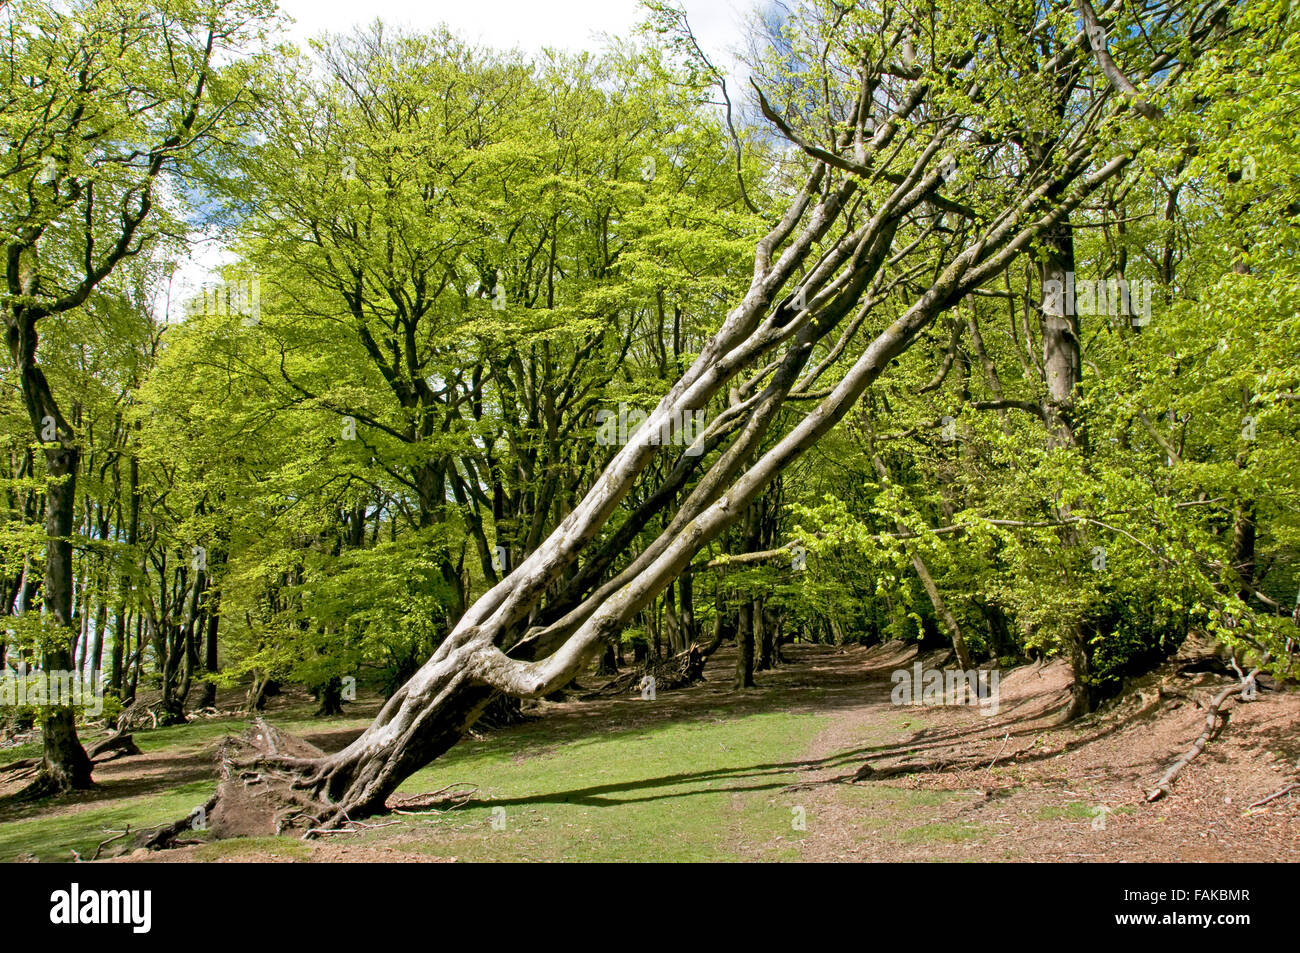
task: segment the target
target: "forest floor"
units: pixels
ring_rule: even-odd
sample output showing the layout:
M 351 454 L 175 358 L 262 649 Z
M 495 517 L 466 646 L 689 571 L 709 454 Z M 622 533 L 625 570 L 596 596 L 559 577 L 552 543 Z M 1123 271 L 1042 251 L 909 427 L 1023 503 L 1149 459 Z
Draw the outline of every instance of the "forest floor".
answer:
M 525 724 L 473 736 L 406 782 L 388 804 L 402 812 L 371 819 L 366 829 L 316 839 L 255 838 L 199 843 L 166 852 L 123 852 L 118 861 L 556 860 L 1251 861 L 1300 860 L 1300 787 L 1258 808 L 1250 806 L 1296 779 L 1300 752 L 1300 692 L 1260 691 L 1255 702 L 1233 704 L 1225 726 L 1161 801 L 1146 804 L 1144 794 L 1205 726 L 1204 701 L 1225 678 L 1204 673 L 1149 683 L 1106 711 L 1065 728 L 1053 727 L 1069 696 L 1062 664 L 1029 665 L 1002 673 L 996 714 L 970 705 L 898 706 L 891 703 L 891 672 L 913 666 L 916 649 L 892 643 L 872 648 L 786 645 L 789 664 L 757 674 L 758 688 L 732 692 L 733 649 L 710 659 L 704 682 L 645 701 L 639 695 L 542 703 Z M 206 800 L 216 785 L 213 753 L 221 736 L 242 731 L 244 720 L 226 716 L 135 734 L 143 754 L 97 765 L 92 791 L 32 806 L 0 801 L 0 860 L 64 861 L 93 856 L 98 845 L 129 825 L 133 832 L 182 817 Z M 327 751 L 344 746 L 366 726 L 378 702 L 358 702 L 339 718 L 313 719 L 306 698 L 277 698 L 265 717 Z M 37 753 L 31 745 L 0 750 L 0 764 Z M 924 762 L 927 771 L 888 775 L 890 764 Z M 856 771 L 869 761 L 879 778 L 853 782 Z M 434 802 L 418 796 L 457 785 Z M 124 838 L 103 848 L 107 857 L 129 840 Z

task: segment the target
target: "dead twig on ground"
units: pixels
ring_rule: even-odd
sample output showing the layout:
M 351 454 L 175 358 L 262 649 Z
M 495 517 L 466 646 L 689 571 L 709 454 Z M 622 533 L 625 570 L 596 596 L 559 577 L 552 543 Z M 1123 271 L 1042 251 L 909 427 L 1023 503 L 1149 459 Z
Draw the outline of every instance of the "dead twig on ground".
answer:
M 1265 805 L 1285 795 L 1300 786 L 1300 782 L 1292 782 L 1277 791 L 1250 804 L 1248 810 Z
M 1008 730 L 1001 746 L 986 770 L 986 772 L 990 772 L 1005 749 L 1010 736 L 1010 731 Z

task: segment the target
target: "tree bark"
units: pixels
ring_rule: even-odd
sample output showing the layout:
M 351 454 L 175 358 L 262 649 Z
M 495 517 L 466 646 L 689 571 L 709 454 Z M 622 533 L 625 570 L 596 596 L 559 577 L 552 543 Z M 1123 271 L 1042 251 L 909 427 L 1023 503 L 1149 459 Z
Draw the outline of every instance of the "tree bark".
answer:
M 737 632 L 737 645 L 738 649 L 735 688 L 739 690 L 755 687 L 754 676 L 754 605 L 752 601 L 746 601 L 739 607 L 739 622 Z
M 74 673 L 73 640 L 77 627 L 73 614 L 73 556 L 71 536 L 75 517 L 77 476 L 80 460 L 79 448 L 53 397 L 45 376 L 36 361 L 36 316 L 20 306 L 4 313 L 9 350 L 20 377 L 22 394 L 35 435 L 45 448 L 47 481 L 45 525 L 47 541 L 43 589 L 45 610 L 51 615 L 63 641 L 46 649 L 41 665 L 46 672 Z M 24 793 L 33 797 L 91 786 L 91 763 L 78 739 L 73 708 L 66 706 L 50 706 L 42 715 L 43 753 L 41 771 Z M 34 248 L 23 270 L 21 284 L 27 294 L 35 293 Z
M 77 449 L 47 450 L 47 470 L 50 480 L 47 496 L 47 558 L 43 584 L 45 609 L 51 613 L 59 630 L 67 633 L 68 643 L 47 648 L 41 666 L 46 673 L 73 672 L 70 638 L 76 630 L 72 614 L 72 551 L 71 536 L 75 504 L 75 483 L 79 455 Z M 42 719 L 43 751 L 42 767 L 35 781 L 22 793 L 31 797 L 90 787 L 92 764 L 78 738 L 74 709 L 67 705 L 45 708 Z

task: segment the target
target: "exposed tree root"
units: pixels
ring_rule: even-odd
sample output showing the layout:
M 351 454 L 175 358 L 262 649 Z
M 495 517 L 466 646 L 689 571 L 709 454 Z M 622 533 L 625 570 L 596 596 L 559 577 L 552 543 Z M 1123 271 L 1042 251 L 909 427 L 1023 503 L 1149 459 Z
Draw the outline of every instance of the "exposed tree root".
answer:
M 100 763 L 122 757 L 141 754 L 140 750 L 135 744 L 131 735 L 118 732 L 88 747 L 85 752 L 92 763 Z M 43 763 L 43 757 L 33 757 L 15 761 L 0 767 L 0 774 L 13 774 L 13 780 L 34 774 L 40 769 Z M 30 786 L 14 796 L 19 799 L 35 799 L 51 793 L 58 793 L 59 789 L 55 786 L 42 784 Z
M 207 830 L 215 837 L 266 836 L 314 829 L 333 807 L 299 790 L 308 774 L 325 756 L 320 750 L 269 725 L 260 718 L 241 737 L 227 736 L 218 747 L 219 782 L 216 793 L 202 808 Z M 193 820 L 197 811 L 191 811 L 186 817 L 164 826 L 140 840 L 138 845 L 154 851 L 180 846 L 180 836 L 194 828 Z
M 92 861 L 98 860 L 104 848 L 108 845 L 122 839 L 130 836 L 131 831 L 129 825 L 122 831 L 116 831 L 106 830 L 103 832 L 114 835 L 99 843 L 94 853 L 91 858 Z
M 97 742 L 87 747 L 86 752 L 92 763 L 100 763 L 123 757 L 138 755 L 142 753 L 135 743 L 131 734 L 118 731 L 108 737 Z
M 599 689 L 580 695 L 584 699 L 604 697 L 645 690 L 648 678 L 654 678 L 654 691 L 676 690 L 704 679 L 703 669 L 707 659 L 698 644 L 692 644 L 689 649 L 666 659 L 650 661 L 613 679 Z
M 521 699 L 503 694 L 499 694 L 487 707 L 476 723 L 475 730 L 486 729 L 490 730 L 503 728 L 524 723 L 530 719 L 529 715 L 523 713 Z
M 491 687 L 458 679 L 450 683 L 439 699 L 443 704 L 426 707 L 403 725 L 384 719 L 346 749 L 331 755 L 258 719 L 241 737 L 227 736 L 218 748 L 219 784 L 206 817 L 210 834 L 217 838 L 297 834 L 307 840 L 336 829 L 358 830 L 361 819 L 385 812 L 390 793 L 405 778 L 446 751 L 469 730 L 497 692 Z M 178 822 L 149 843 L 155 849 L 174 845 L 186 823 Z M 390 711 L 398 710 L 405 700 L 399 695 L 390 700 Z

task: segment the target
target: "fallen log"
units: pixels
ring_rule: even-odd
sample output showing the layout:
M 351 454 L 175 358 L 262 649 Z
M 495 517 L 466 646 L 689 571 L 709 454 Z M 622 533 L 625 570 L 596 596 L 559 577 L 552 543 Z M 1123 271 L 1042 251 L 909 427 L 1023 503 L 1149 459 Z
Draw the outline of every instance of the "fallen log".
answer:
M 119 731 L 102 740 L 91 745 L 86 750 L 87 756 L 95 763 L 112 760 L 123 757 L 143 754 L 136 744 L 131 734 Z
M 1182 772 L 1204 749 L 1213 735 L 1218 724 L 1221 707 L 1234 695 L 1239 696 L 1248 685 L 1252 685 L 1260 670 L 1258 666 L 1237 684 L 1229 685 L 1212 698 L 1205 717 L 1205 728 L 1196 739 L 1190 749 L 1181 756 L 1164 774 L 1153 789 L 1147 792 L 1145 799 L 1148 803 L 1155 802 L 1168 794 L 1174 781 Z

